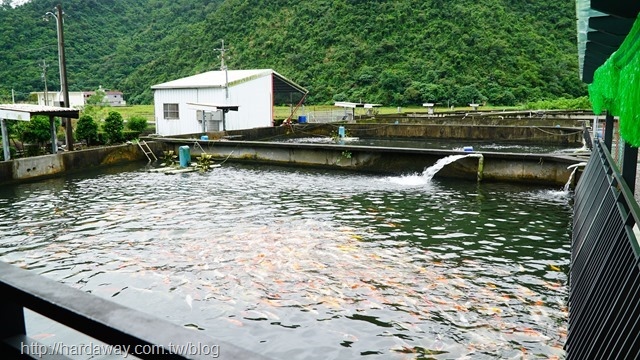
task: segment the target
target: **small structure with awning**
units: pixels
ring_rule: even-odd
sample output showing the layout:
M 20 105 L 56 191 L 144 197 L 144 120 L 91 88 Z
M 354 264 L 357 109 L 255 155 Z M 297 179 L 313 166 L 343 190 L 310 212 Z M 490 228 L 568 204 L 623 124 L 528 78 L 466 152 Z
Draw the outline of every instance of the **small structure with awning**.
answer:
M 368 114 L 374 108 L 382 106 L 382 104 L 366 103 L 360 103 L 339 101 L 334 103 L 334 106 L 339 107 L 343 107 L 345 110 L 345 115 L 343 120 L 351 120 L 355 119 L 356 114 L 355 113 L 355 108 L 362 108 L 367 109 Z M 351 108 L 351 111 L 347 110 Z
M 222 123 L 222 131 L 226 131 L 226 123 L 225 119 L 226 115 L 229 111 L 238 111 L 239 106 L 235 105 L 211 104 L 208 104 L 186 103 L 189 107 L 197 111 L 197 119 L 202 123 L 202 132 L 205 133 L 213 128 L 217 132 L 219 129 L 218 121 Z
M 79 118 L 79 110 L 65 107 L 46 106 L 29 104 L 0 104 L 0 124 L 3 143 L 4 161 L 10 160 L 9 136 L 6 122 L 7 120 L 30 121 L 33 116 L 48 116 L 50 120 L 51 131 L 52 153 L 57 153 L 57 130 L 55 124 L 55 117 L 68 118 Z

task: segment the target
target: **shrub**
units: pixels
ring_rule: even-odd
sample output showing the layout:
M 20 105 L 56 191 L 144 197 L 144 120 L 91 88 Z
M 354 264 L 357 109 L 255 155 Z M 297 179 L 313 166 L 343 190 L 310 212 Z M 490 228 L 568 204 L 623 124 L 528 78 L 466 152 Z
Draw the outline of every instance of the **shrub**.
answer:
M 138 131 L 125 130 L 123 133 L 123 139 L 126 141 L 132 141 L 139 138 L 141 133 Z
M 15 147 L 11 146 L 9 149 L 9 151 L 11 159 L 13 159 L 16 157 L 17 151 Z M 0 161 L 5 161 L 4 156 L 4 151 L 0 151 Z
M 146 118 L 139 116 L 133 115 L 127 122 L 126 126 L 129 130 L 140 133 L 144 132 L 147 129 L 148 125 Z
M 111 111 L 105 120 L 103 128 L 105 134 L 107 144 L 114 144 L 123 142 L 123 133 L 124 123 L 121 114 L 117 112 Z
M 553 109 L 570 110 L 578 110 L 591 109 L 591 104 L 587 96 L 576 98 L 559 98 L 551 100 L 545 100 L 534 102 L 527 103 L 524 107 L 526 109 L 532 109 L 536 110 L 543 109 L 549 110 Z
M 78 120 L 75 133 L 76 140 L 85 140 L 87 143 L 87 145 L 95 145 L 98 140 L 98 125 L 91 116 L 87 115 L 82 115 Z
M 48 117 L 44 116 L 34 116 L 29 122 L 21 123 L 21 127 L 22 127 L 18 133 L 19 138 L 22 142 L 31 143 L 37 144 L 41 146 L 46 143 L 51 141 L 51 126 Z M 56 126 L 60 123 L 57 121 Z

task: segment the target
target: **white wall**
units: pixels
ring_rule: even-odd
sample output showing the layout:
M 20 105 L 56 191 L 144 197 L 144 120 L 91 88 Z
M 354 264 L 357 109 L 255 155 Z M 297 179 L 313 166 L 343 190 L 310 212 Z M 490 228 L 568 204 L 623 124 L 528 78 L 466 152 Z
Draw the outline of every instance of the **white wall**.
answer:
M 272 83 L 271 76 L 265 76 L 260 78 L 233 86 L 229 90 L 229 103 L 240 106 L 238 112 L 227 112 L 227 130 L 236 130 L 272 126 L 272 100 L 271 96 L 272 88 Z
M 201 125 L 196 118 L 196 110 L 190 108 L 186 102 L 197 102 L 198 94 L 199 89 L 159 89 L 154 91 L 154 110 L 156 121 L 156 133 L 163 135 L 173 135 L 194 133 L 201 132 Z M 164 109 L 163 104 L 178 104 L 179 108 L 179 119 L 175 120 L 164 120 Z
M 247 129 L 257 127 L 267 127 L 272 125 L 272 106 L 271 93 L 272 87 L 271 76 L 266 76 L 236 85 L 229 88 L 229 99 L 227 100 L 224 88 L 189 89 L 154 89 L 154 107 L 157 133 L 165 136 L 183 134 L 198 133 L 202 132 L 202 125 L 196 118 L 196 110 L 186 103 L 213 104 L 220 104 L 239 105 L 239 111 L 231 111 L 226 114 L 226 130 L 232 130 Z M 179 103 L 179 120 L 164 120 L 164 103 Z M 207 131 L 222 130 L 222 123 L 219 129 L 213 129 L 207 128 Z
M 69 92 L 69 100 L 71 108 L 77 108 L 81 107 L 85 105 L 84 101 L 84 97 L 82 92 Z M 47 92 L 48 98 L 47 104 L 50 106 L 57 106 L 57 102 L 63 101 L 63 95 L 59 92 Z M 45 101 L 44 92 L 37 92 L 38 105 L 45 105 Z

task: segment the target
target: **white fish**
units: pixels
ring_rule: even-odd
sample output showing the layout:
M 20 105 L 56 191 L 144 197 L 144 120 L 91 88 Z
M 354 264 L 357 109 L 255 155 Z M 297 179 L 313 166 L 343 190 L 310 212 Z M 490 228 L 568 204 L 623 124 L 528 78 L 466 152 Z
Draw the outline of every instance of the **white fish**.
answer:
M 191 310 L 193 310 L 193 305 L 192 307 L 193 300 L 192 296 L 189 294 L 187 294 L 185 299 L 186 303 L 187 303 Z

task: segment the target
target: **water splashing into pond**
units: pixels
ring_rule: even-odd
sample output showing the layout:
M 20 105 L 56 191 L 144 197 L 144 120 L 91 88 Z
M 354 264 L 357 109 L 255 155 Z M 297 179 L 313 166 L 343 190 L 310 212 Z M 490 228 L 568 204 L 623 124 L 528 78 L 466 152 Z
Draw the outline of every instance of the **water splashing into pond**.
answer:
M 434 177 L 436 173 L 442 169 L 447 165 L 452 163 L 460 159 L 470 156 L 471 155 L 451 155 L 440 159 L 433 165 L 425 169 L 422 174 L 426 181 L 430 181 Z
M 571 206 L 568 197 L 548 197 L 544 188 L 433 179 L 427 186 L 416 186 L 395 177 L 284 168 L 227 165 L 209 173 L 171 176 L 145 172 L 140 168 L 3 187 L 0 191 L 0 259 L 102 297 L 130 306 L 275 358 L 308 359 L 369 357 L 400 360 L 409 357 L 494 359 L 521 357 L 531 353 L 547 357 L 562 356 L 566 332 L 567 272 L 570 248 Z
M 420 186 L 429 185 L 436 173 L 443 169 L 445 166 L 463 158 L 474 156 L 479 156 L 475 154 L 466 154 L 464 155 L 452 155 L 444 157 L 438 160 L 431 166 L 424 169 L 422 173 L 417 173 L 387 178 L 387 181 L 401 185 L 414 186 Z

